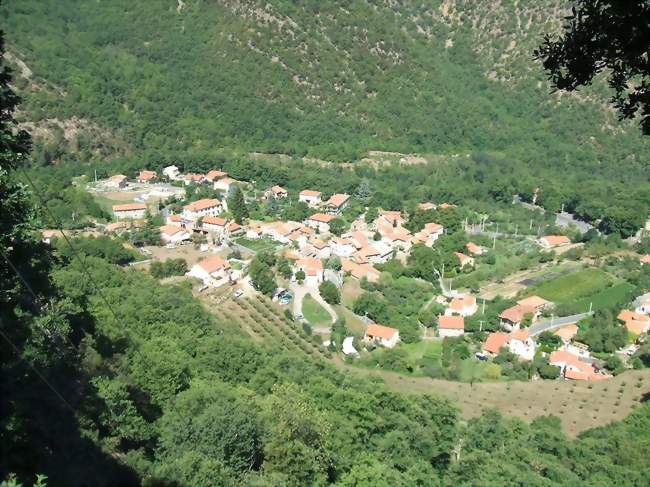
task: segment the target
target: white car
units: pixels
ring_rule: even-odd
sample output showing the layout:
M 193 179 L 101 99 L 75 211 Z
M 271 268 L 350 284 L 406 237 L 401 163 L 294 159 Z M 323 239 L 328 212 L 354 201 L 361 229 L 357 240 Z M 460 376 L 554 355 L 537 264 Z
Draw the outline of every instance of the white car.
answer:
M 241 289 L 238 289 L 234 291 L 233 296 L 236 299 L 240 298 L 244 293 L 243 292 Z

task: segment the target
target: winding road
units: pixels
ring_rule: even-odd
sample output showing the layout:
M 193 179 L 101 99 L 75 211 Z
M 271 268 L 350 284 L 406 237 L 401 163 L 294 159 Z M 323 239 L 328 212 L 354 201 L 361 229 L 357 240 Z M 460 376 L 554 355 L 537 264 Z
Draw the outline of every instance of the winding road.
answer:
M 538 322 L 530 326 L 528 330 L 531 336 L 535 336 L 545 331 L 552 331 L 567 325 L 576 323 L 584 318 L 593 314 L 593 311 L 584 313 L 562 317 L 558 317 Z

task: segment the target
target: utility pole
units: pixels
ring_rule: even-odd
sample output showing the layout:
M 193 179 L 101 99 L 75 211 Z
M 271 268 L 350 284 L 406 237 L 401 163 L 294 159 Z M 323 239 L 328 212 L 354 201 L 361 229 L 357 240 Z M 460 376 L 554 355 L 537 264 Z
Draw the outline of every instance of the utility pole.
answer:
M 498 230 L 499 224 L 497 221 L 496 227 L 496 231 L 494 235 L 493 242 L 493 249 L 495 249 L 496 245 L 496 239 L 498 234 Z
M 592 304 L 594 303 L 590 302 L 589 308 L 589 312 L 591 315 L 592 309 Z
M 483 320 L 479 320 L 480 326 L 480 327 L 479 331 L 482 332 L 482 328 Z
M 518 231 L 518 225 L 516 225 L 515 228 L 515 238 L 517 237 Z
M 482 308 L 482 315 L 486 314 L 485 313 L 485 299 L 483 299 Z
M 529 230 L 532 230 L 533 223 L 533 219 L 532 218 L 530 219 Z
M 94 173 L 94 178 L 96 184 L 97 182 L 97 171 L 95 168 Z

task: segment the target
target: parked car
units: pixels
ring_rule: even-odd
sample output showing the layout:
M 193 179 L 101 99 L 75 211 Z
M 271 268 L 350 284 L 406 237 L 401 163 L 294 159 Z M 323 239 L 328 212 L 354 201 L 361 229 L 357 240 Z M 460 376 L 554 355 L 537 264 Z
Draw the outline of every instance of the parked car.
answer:
M 243 291 L 240 289 L 238 289 L 233 292 L 233 297 L 236 299 L 240 298 L 243 294 Z

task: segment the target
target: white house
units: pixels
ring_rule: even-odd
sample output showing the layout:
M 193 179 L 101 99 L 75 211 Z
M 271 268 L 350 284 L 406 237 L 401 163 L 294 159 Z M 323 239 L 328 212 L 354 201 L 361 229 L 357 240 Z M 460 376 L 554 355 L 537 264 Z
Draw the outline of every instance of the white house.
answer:
M 368 343 L 377 343 L 387 348 L 394 348 L 399 341 L 399 330 L 386 326 L 375 324 L 369 324 L 364 335 L 364 341 Z
M 116 219 L 137 219 L 144 218 L 146 213 L 147 208 L 144 203 L 129 203 L 123 204 L 113 205 L 112 209 L 114 215 Z
M 349 239 L 335 236 L 329 242 L 331 250 L 333 255 L 340 257 L 347 258 L 351 257 L 353 253 L 357 250 L 353 242 Z
M 228 221 L 224 218 L 216 216 L 206 216 L 202 218 L 202 230 L 220 235 L 223 235 L 225 232 L 227 227 Z
M 528 361 L 533 360 L 535 353 L 535 343 L 526 329 L 519 329 L 510 333 L 510 340 L 508 344 L 509 350 L 520 358 Z
M 448 316 L 444 315 L 438 317 L 438 333 L 440 337 L 453 337 L 460 336 L 464 334 L 464 316 Z
M 304 190 L 299 193 L 299 201 L 304 202 L 311 207 L 319 206 L 322 202 L 322 193 L 318 191 L 310 190 Z
M 165 225 L 160 227 L 160 233 L 162 242 L 166 244 L 171 243 L 175 244 L 184 241 L 190 240 L 191 236 L 189 232 L 185 229 L 179 226 L 169 225 Z
M 230 265 L 228 262 L 217 255 L 213 255 L 196 263 L 186 275 L 200 279 L 206 285 L 214 287 L 218 287 L 230 281 Z
M 444 232 L 444 228 L 442 225 L 435 223 L 431 222 L 424 225 L 422 230 L 416 233 L 413 238 L 413 243 L 422 243 L 428 247 L 432 247 L 433 245 Z
M 578 356 L 564 350 L 558 350 L 551 353 L 549 357 L 549 364 L 555 366 L 559 367 L 563 376 L 568 379 L 579 380 L 597 380 L 609 377 L 608 376 L 599 374 L 597 374 L 593 366 L 589 363 L 581 361 Z
M 119 174 L 118 175 L 114 175 L 110 177 L 104 182 L 103 186 L 107 188 L 112 188 L 119 189 L 123 188 L 127 186 L 127 176 Z
M 175 180 L 179 179 L 180 175 L 180 173 L 178 167 L 174 165 L 173 165 L 165 167 L 162 171 L 162 174 L 171 180 Z
M 225 177 L 220 179 L 219 179 L 214 182 L 213 186 L 215 190 L 219 190 L 224 192 L 229 195 L 234 189 L 239 181 L 229 177 Z
M 182 217 L 187 220 L 194 221 L 198 220 L 198 218 L 208 216 L 216 216 L 220 214 L 222 210 L 222 203 L 217 199 L 200 199 L 183 207 L 182 213 Z
M 478 309 L 476 298 L 475 296 L 468 294 L 466 295 L 460 295 L 453 298 L 449 306 L 445 311 L 445 315 L 449 316 L 453 315 L 457 315 L 465 317 L 469 317 L 476 313 Z
M 349 203 L 350 196 L 346 194 L 333 194 L 326 203 L 328 213 L 336 215 L 340 214 L 347 207 Z
M 305 282 L 309 284 L 319 284 L 323 282 L 324 278 L 324 268 L 321 260 L 316 258 L 302 258 L 297 260 L 295 264 L 298 271 L 303 271 L 305 275 Z
M 308 218 L 304 224 L 312 228 L 317 229 L 321 232 L 329 232 L 330 226 L 331 221 L 335 219 L 335 216 L 327 214 L 321 213 L 316 213 Z
M 341 270 L 356 279 L 359 280 L 366 278 L 368 282 L 377 282 L 380 277 L 379 271 L 369 264 L 357 264 L 357 263 L 345 258 L 341 258 L 341 262 L 342 266 Z

